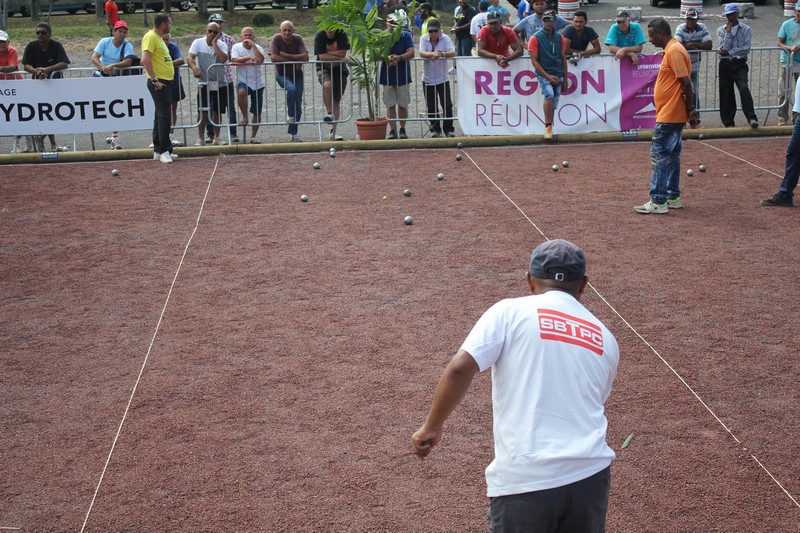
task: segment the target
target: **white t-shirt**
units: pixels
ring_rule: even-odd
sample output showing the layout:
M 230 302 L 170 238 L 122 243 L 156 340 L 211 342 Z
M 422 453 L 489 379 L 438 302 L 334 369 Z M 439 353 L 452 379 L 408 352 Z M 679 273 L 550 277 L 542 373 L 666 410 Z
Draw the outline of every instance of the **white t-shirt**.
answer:
M 213 68 L 209 68 L 213 65 L 219 64 L 214 48 L 207 43 L 204 36 L 193 41 L 188 52 L 196 56 L 196 65 L 201 72 L 203 82 L 212 82 L 227 83 L 224 67 L 220 66 Z M 228 49 L 224 41 L 220 40 L 217 41 L 218 48 L 225 54 L 228 55 Z
M 477 36 L 481 28 L 482 28 L 488 24 L 487 17 L 488 19 L 488 12 L 482 12 L 474 16 L 471 22 L 470 31 L 470 35 L 477 38 Z
M 495 458 L 486 470 L 487 496 L 494 497 L 536 491 L 563 486 L 590 477 L 608 466 L 616 455 L 605 441 L 607 424 L 604 412 L 604 403 L 611 391 L 619 359 L 619 349 L 615 338 L 600 321 L 571 295 L 561 291 L 552 290 L 543 294 L 503 300 L 492 306 L 477 322 L 461 347 L 475 359 L 481 371 L 492 367 Z
M 261 64 L 253 63 L 236 63 L 236 70 L 238 82 L 246 84 L 249 89 L 256 90 L 265 87 L 265 83 Z M 249 57 L 254 55 L 253 51 L 245 49 L 242 42 L 236 44 L 232 47 L 231 54 L 232 59 L 242 57 Z M 262 46 L 255 44 L 262 56 L 266 56 Z

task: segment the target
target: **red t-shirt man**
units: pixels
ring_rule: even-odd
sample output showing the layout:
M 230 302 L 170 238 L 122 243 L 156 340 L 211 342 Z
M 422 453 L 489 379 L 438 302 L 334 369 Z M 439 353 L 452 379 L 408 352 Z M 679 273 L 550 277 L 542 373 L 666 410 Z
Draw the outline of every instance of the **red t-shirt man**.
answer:
M 511 60 L 521 56 L 523 52 L 515 33 L 512 29 L 501 24 L 499 16 L 495 13 L 491 13 L 487 19 L 488 24 L 479 30 L 477 38 L 478 42 L 478 56 L 494 60 L 501 68 L 505 68 Z
M 22 79 L 22 74 L 4 74 L 7 72 L 13 72 L 19 70 L 18 52 L 14 47 L 10 45 L 8 34 L 4 31 L 0 30 L 0 80 Z
M 108 0 L 105 4 L 106 21 L 110 31 L 111 35 L 113 35 L 113 28 L 116 22 L 120 20 L 118 13 L 118 7 L 115 0 Z

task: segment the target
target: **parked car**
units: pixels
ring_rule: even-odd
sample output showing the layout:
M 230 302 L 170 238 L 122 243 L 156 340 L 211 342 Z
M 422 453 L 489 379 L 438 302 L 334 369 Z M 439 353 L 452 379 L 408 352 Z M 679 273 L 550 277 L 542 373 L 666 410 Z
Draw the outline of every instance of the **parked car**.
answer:
M 131 14 L 143 8 L 145 2 L 141 1 L 125 0 L 117 0 L 118 5 L 120 10 L 127 14 Z M 196 5 L 194 0 L 170 0 L 170 5 L 172 9 L 176 9 L 180 11 L 187 11 Z M 146 2 L 148 10 L 157 12 L 163 10 L 164 4 L 163 0 L 159 0 L 151 1 L 147 0 Z
M 95 13 L 95 7 L 93 2 L 82 2 L 78 0 L 40 0 L 39 7 L 42 13 L 46 13 L 52 11 L 65 11 L 70 14 L 76 14 L 79 10 L 83 10 L 89 13 Z M 10 0 L 7 4 L 8 17 L 18 13 L 25 17 L 31 16 L 31 4 L 30 0 Z
M 235 0 L 235 6 L 242 6 L 249 10 L 254 8 L 259 5 L 269 5 L 276 9 L 281 9 L 287 5 L 294 5 L 297 0 Z M 216 8 L 227 9 L 227 0 L 208 0 L 208 8 Z M 195 9 L 199 9 L 195 3 Z

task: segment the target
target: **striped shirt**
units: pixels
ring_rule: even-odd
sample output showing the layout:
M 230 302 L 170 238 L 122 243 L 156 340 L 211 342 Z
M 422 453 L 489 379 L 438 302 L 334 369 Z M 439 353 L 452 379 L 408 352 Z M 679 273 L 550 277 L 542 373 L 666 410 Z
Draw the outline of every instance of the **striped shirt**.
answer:
M 698 42 L 703 43 L 713 41 L 706 26 L 701 23 L 697 23 L 695 31 L 689 31 L 686 23 L 682 23 L 676 28 L 674 36 L 677 41 L 681 43 Z M 693 73 L 697 71 L 701 60 L 701 53 L 697 51 L 689 51 Z
M 740 22 L 730 30 L 732 32 L 726 32 L 726 26 L 722 25 L 717 30 L 717 36 L 720 42 L 720 50 L 727 50 L 729 53 L 729 58 L 736 59 L 746 59 L 750 51 L 752 39 L 752 31 L 749 26 Z

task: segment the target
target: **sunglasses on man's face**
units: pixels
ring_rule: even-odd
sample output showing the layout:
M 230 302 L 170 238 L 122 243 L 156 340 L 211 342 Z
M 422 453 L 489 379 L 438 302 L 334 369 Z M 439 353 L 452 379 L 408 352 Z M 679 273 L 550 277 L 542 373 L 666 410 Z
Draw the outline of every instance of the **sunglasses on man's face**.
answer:
M 47 35 L 47 32 L 45 31 L 36 31 L 36 34 L 39 35 Z
M 543 22 L 554 22 L 555 20 L 555 18 L 553 17 L 545 17 L 541 20 L 543 20 Z
M 441 30 L 437 29 L 430 29 L 429 28 L 428 33 L 437 33 Z

